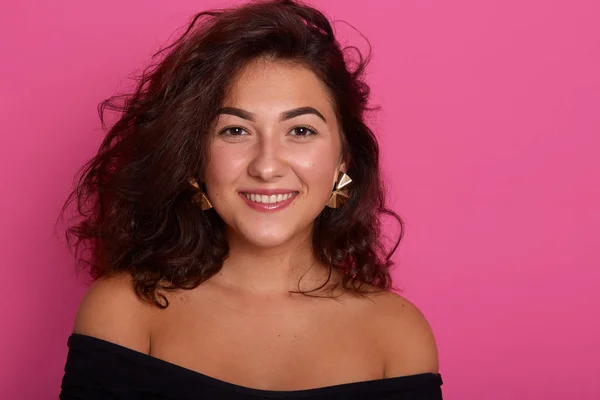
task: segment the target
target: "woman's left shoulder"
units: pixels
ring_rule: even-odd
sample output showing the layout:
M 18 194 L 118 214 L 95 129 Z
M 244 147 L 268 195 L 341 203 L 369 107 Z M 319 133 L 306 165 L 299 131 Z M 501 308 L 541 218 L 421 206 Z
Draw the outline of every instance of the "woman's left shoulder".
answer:
M 369 296 L 373 301 L 372 305 L 373 309 L 372 320 L 375 325 L 379 343 L 385 359 L 385 376 L 390 377 L 426 373 L 438 373 L 439 369 L 438 351 L 436 341 L 430 324 L 419 308 L 413 303 L 404 297 L 393 292 L 385 292 Z

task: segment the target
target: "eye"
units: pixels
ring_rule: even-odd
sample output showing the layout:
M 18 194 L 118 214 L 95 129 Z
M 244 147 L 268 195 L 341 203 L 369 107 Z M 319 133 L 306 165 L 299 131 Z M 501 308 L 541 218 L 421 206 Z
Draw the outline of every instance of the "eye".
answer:
M 233 126 L 231 127 L 227 127 L 223 129 L 219 132 L 219 135 L 232 136 L 242 136 L 246 134 L 247 134 L 247 132 L 244 128 L 237 126 Z
M 309 127 L 305 126 L 298 126 L 293 128 L 290 132 L 293 136 L 297 136 L 304 137 L 315 135 L 317 134 L 315 130 Z

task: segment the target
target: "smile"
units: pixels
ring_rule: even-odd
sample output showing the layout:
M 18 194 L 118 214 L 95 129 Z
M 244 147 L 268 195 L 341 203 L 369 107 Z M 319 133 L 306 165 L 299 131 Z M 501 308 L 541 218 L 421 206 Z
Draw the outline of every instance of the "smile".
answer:
M 250 193 L 242 193 L 247 199 L 257 203 L 272 204 L 278 203 L 286 200 L 296 195 L 298 192 L 289 192 L 291 193 L 282 194 L 274 195 L 276 194 L 270 195 L 265 195 Z
M 257 193 L 239 192 L 240 196 L 244 199 L 245 203 L 253 209 L 257 211 L 264 212 L 278 211 L 286 207 L 292 203 L 298 194 L 296 191 L 286 193 L 270 194 L 261 194 Z

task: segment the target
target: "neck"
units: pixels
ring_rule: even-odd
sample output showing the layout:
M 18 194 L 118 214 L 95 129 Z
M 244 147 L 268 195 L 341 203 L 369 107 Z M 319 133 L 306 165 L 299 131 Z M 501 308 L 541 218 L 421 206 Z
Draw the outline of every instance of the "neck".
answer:
M 232 233 L 228 232 L 229 254 L 225 261 L 222 269 L 215 277 L 219 284 L 235 290 L 258 295 L 276 296 L 280 295 L 289 296 L 289 291 L 308 291 L 320 286 L 327 280 L 328 269 L 317 261 L 313 255 L 310 229 L 308 232 L 276 247 L 259 247 Z

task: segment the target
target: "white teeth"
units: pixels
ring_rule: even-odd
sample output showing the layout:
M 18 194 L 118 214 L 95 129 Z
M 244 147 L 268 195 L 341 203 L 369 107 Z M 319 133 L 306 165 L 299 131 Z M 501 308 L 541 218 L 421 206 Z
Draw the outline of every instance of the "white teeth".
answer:
M 294 193 L 288 193 L 284 195 L 281 194 L 277 195 L 271 195 L 271 196 L 249 193 L 251 194 L 245 193 L 245 197 L 252 201 L 267 204 L 272 204 L 287 200 L 292 197 L 293 197 Z

